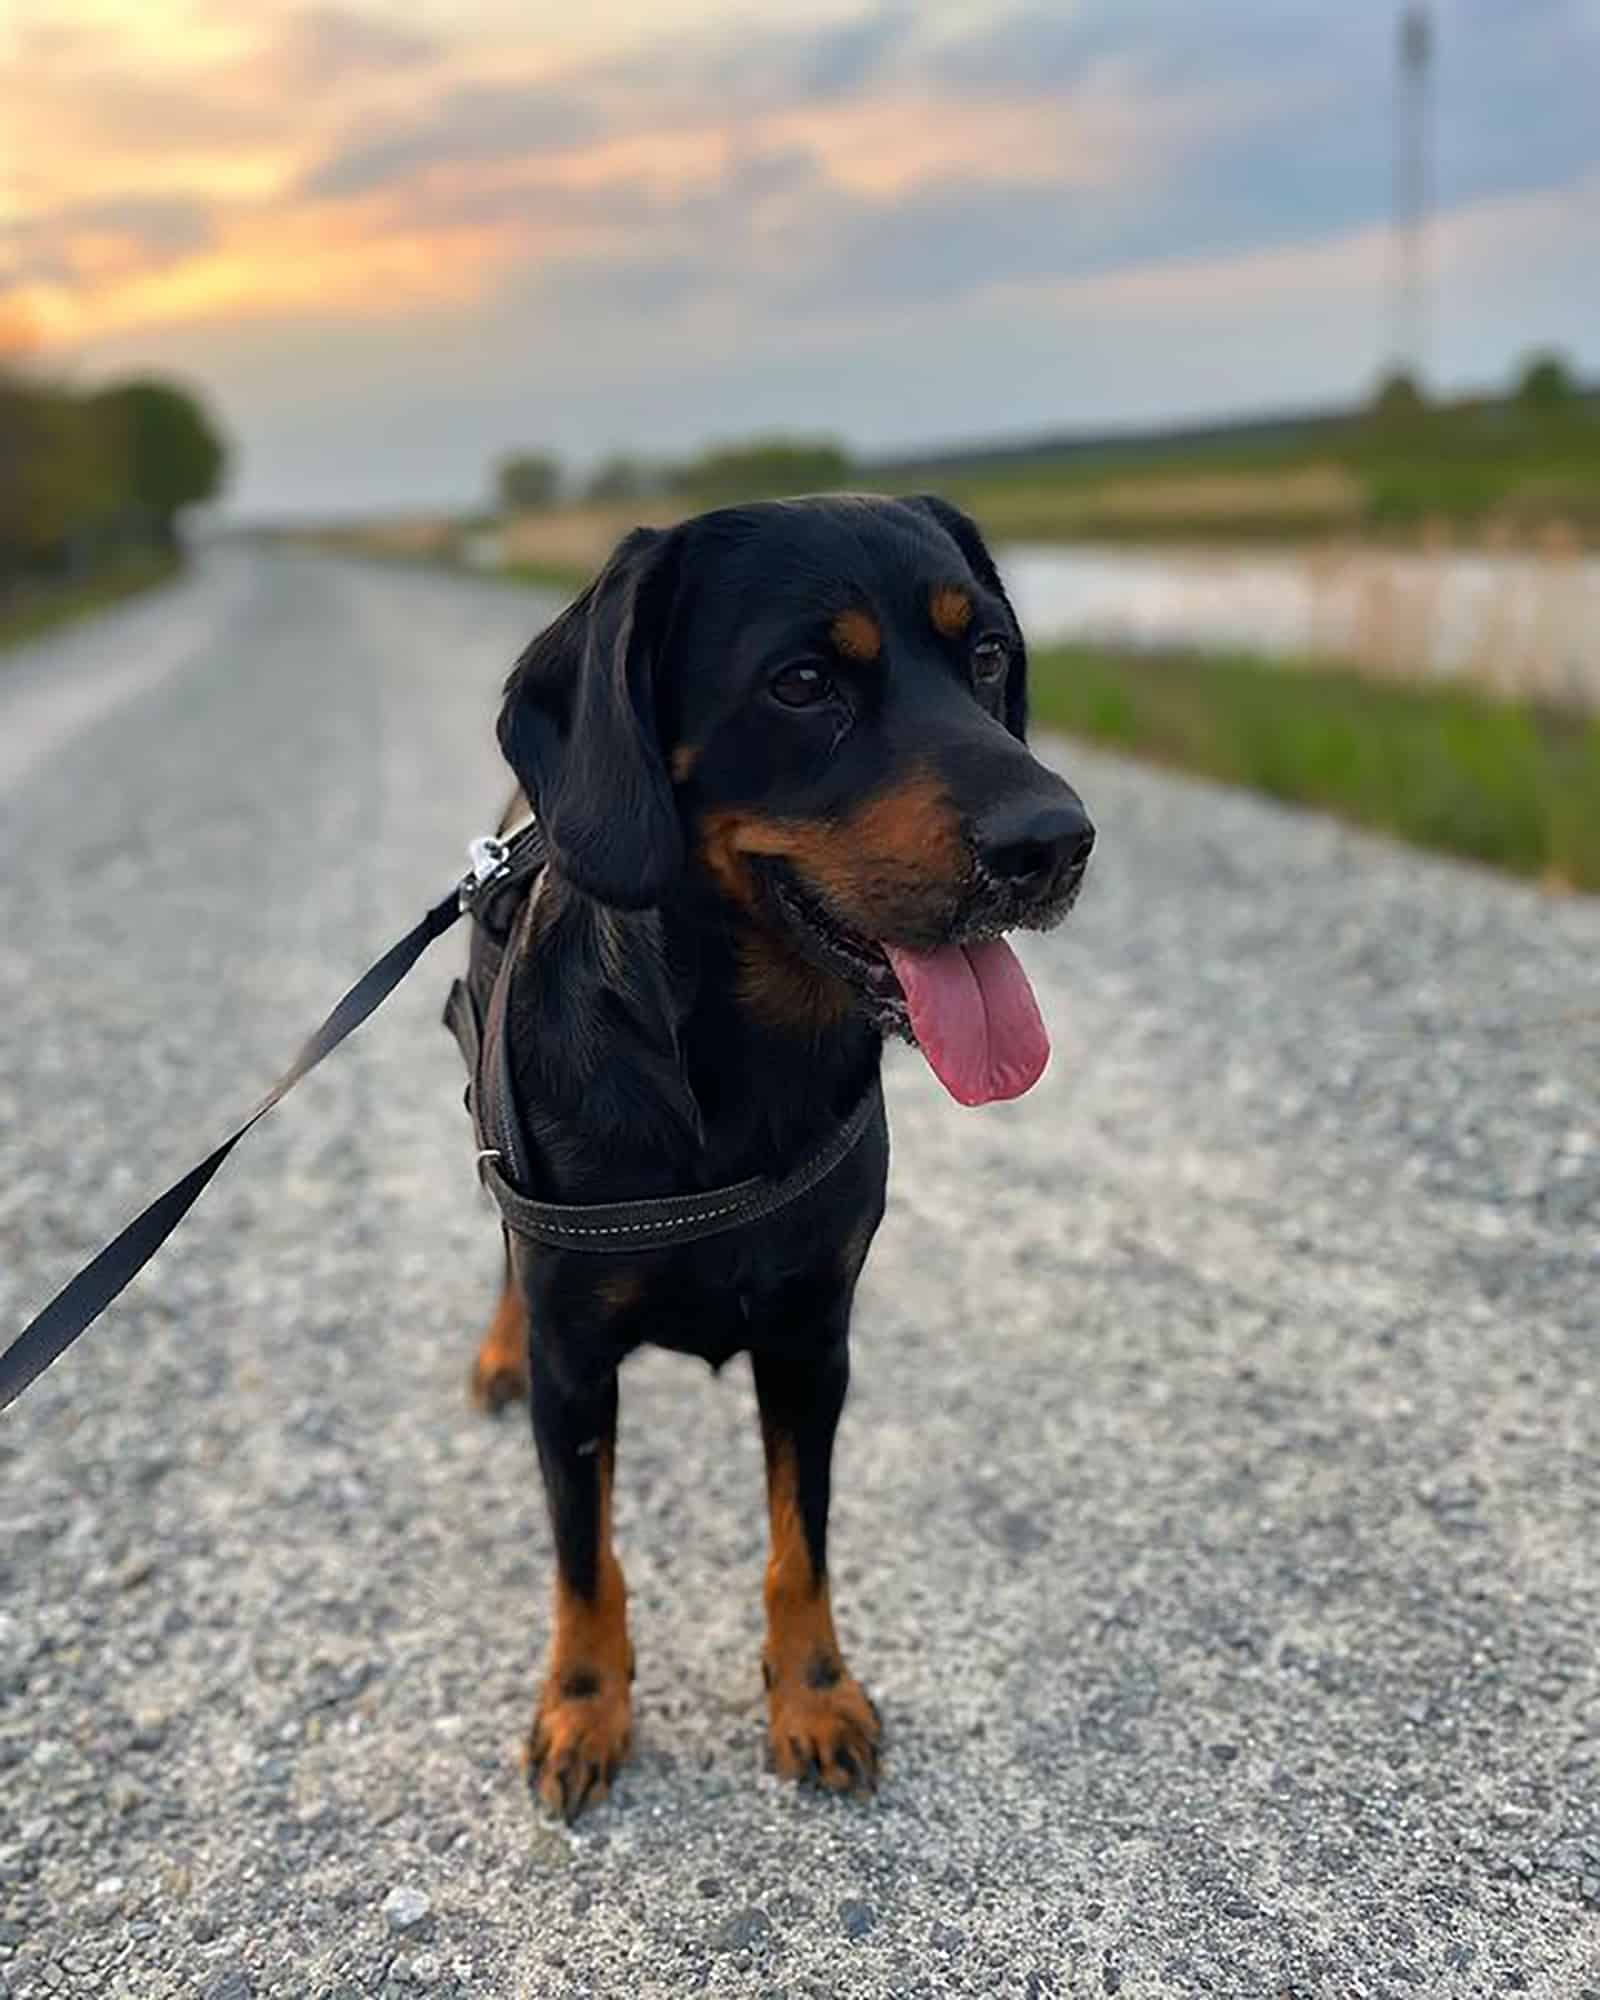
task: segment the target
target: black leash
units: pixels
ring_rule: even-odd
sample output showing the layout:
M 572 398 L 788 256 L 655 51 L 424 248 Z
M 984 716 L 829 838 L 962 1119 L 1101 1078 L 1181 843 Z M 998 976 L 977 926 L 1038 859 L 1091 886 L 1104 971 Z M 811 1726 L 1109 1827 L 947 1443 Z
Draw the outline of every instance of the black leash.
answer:
M 531 820 L 507 835 L 471 843 L 472 870 L 349 989 L 254 1110 L 205 1158 L 152 1202 L 82 1269 L 0 1355 L 0 1411 L 10 1406 L 111 1304 L 165 1243 L 243 1137 L 383 1003 L 431 944 L 499 888 L 542 864 L 543 846 L 539 825 Z M 485 1136 L 479 1090 L 483 1027 L 466 982 L 456 981 L 445 1016 L 463 1050 L 472 1082 L 469 1098 L 480 1139 L 480 1172 L 512 1232 L 552 1247 L 608 1253 L 667 1249 L 746 1227 L 797 1202 L 836 1170 L 885 1115 L 876 1068 L 849 1116 L 778 1181 L 760 1177 L 694 1194 L 598 1205 L 555 1204 L 531 1199 L 507 1177 L 505 1149 Z
M 510 872 L 516 850 L 537 834 L 531 824 L 506 840 L 484 839 L 472 843 L 473 870 L 353 984 L 258 1105 L 208 1156 L 152 1202 L 52 1299 L 0 1356 L 0 1411 L 10 1406 L 120 1294 L 170 1236 L 242 1138 L 302 1080 L 367 1019 L 407 975 L 425 950 Z

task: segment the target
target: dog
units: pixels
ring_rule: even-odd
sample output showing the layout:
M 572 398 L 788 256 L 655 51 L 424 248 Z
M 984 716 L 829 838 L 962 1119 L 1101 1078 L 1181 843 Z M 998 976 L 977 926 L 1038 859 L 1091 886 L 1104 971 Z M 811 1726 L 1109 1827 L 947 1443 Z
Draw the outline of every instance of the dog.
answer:
M 489 1410 L 527 1398 L 556 1549 L 554 1634 L 522 1761 L 544 1806 L 567 1819 L 606 1796 L 630 1747 L 633 1656 L 611 1515 L 620 1363 L 646 1342 L 721 1365 L 749 1353 L 763 1438 L 770 1528 L 762 1663 L 771 1757 L 777 1772 L 839 1793 L 876 1787 L 881 1720 L 836 1639 L 826 1566 L 831 1453 L 847 1390 L 852 1296 L 883 1210 L 889 1145 L 877 1080 L 884 1036 L 914 1040 L 952 1096 L 969 1105 L 1021 1095 L 1042 1072 L 1049 1046 L 1029 984 L 1002 934 L 1059 922 L 1081 886 L 1095 834 L 1079 795 L 1024 747 L 1027 664 L 1022 632 L 974 522 L 939 499 L 833 496 L 733 506 L 625 538 L 588 589 L 526 648 L 506 683 L 498 740 L 521 789 L 502 829 L 531 807 L 543 842 L 543 866 L 500 913 L 488 1023 L 521 1139 L 521 1195 L 592 1215 L 596 1204 L 660 1204 L 729 1187 L 778 1185 L 853 1117 L 856 1137 L 786 1204 L 710 1236 L 598 1250 L 506 1231 L 504 1290 L 474 1364 L 473 1394 Z

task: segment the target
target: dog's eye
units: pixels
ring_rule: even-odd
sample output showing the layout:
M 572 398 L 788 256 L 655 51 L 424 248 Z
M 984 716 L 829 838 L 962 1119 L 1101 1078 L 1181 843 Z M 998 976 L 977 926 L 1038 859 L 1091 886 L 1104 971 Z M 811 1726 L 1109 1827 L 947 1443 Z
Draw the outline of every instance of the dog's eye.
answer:
M 991 687 L 1005 676 L 1010 662 L 1009 648 L 1003 638 L 987 637 L 979 640 L 973 648 L 972 661 L 975 678 L 980 686 Z
M 801 708 L 813 706 L 827 699 L 834 691 L 834 683 L 825 670 L 818 666 L 801 663 L 784 667 L 771 680 L 770 689 L 775 699 L 786 707 Z

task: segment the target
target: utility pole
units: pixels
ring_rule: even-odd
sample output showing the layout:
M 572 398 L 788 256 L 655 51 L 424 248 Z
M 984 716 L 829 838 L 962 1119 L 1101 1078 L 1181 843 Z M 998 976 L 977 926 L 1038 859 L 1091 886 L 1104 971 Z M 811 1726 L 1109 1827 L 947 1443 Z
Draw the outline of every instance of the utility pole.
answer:
M 1428 0 L 1406 0 L 1399 22 L 1393 205 L 1392 370 L 1408 374 L 1422 389 L 1428 356 L 1426 234 L 1428 199 L 1428 88 L 1434 38 Z

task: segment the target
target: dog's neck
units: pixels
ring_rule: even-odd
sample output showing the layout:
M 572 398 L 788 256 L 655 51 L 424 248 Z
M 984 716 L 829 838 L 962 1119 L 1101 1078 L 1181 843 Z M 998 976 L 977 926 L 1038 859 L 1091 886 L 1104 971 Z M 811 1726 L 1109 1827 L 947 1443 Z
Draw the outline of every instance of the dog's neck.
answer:
M 834 977 L 813 971 L 772 934 L 700 885 L 689 884 L 661 908 L 632 914 L 607 909 L 548 873 L 534 896 L 510 966 L 506 1027 L 518 1104 L 547 1198 L 577 1202 L 642 1198 L 722 1186 L 756 1175 L 780 1177 L 849 1113 L 877 1070 L 882 1042 Z

